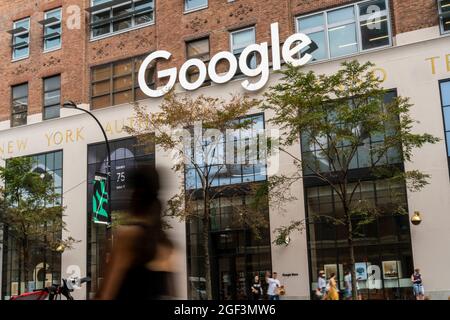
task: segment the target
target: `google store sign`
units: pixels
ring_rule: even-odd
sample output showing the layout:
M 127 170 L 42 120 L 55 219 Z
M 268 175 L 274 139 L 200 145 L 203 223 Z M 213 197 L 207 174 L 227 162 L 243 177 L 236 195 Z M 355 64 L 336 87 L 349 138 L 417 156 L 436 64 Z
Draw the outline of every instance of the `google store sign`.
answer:
M 178 72 L 177 68 L 172 68 L 158 71 L 157 75 L 159 79 L 168 77 L 169 79 L 166 85 L 159 89 L 152 89 L 146 84 L 145 75 L 148 66 L 158 59 L 162 59 L 169 60 L 171 56 L 170 52 L 163 50 L 154 52 L 145 58 L 139 70 L 138 79 L 140 88 L 147 96 L 155 98 L 163 96 L 173 88 L 178 78 L 181 86 L 186 90 L 190 91 L 198 89 L 204 82 L 208 76 L 214 83 L 221 84 L 228 82 L 235 76 L 239 63 L 239 68 L 244 75 L 251 78 L 260 76 L 259 80 L 252 82 L 248 80 L 244 80 L 241 84 L 243 88 L 249 91 L 256 91 L 265 86 L 269 79 L 270 72 L 269 59 L 269 46 L 267 42 L 259 44 L 253 44 L 246 47 L 240 56 L 238 61 L 234 54 L 230 52 L 220 52 L 212 57 L 207 67 L 201 59 L 190 59 L 183 64 Z M 297 33 L 290 36 L 281 48 L 279 38 L 279 24 L 274 22 L 271 26 L 272 62 L 273 70 L 281 70 L 281 55 L 285 62 L 297 66 L 302 66 L 309 62 L 312 58 L 311 54 L 306 53 L 299 57 L 298 53 L 307 47 L 312 43 L 311 39 L 306 35 L 302 33 Z M 247 63 L 249 56 L 258 52 L 261 62 L 254 68 L 250 68 Z M 187 71 L 192 67 L 196 67 L 199 73 L 198 80 L 189 83 Z M 222 74 L 218 74 L 216 68 L 217 64 L 223 60 L 227 61 L 229 65 L 228 71 Z

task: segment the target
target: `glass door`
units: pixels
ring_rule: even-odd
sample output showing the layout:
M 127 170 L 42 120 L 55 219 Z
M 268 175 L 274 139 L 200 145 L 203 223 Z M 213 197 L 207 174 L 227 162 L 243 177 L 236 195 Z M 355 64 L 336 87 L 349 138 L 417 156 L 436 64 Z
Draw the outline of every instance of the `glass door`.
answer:
M 220 257 L 217 261 L 218 266 L 219 284 L 219 296 L 220 300 L 248 300 L 248 290 L 247 285 L 251 279 L 247 279 L 247 273 L 245 269 L 245 256 L 235 256 L 229 255 Z

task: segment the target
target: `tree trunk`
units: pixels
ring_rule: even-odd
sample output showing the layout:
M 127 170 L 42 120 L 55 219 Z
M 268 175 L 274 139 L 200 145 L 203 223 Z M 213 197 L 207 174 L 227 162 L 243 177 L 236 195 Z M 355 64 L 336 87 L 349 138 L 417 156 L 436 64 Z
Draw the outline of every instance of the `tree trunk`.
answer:
M 345 208 L 346 213 L 345 211 L 346 216 L 348 233 L 348 241 L 350 258 L 351 270 L 351 276 L 352 282 L 351 280 L 352 290 L 352 298 L 353 300 L 357 300 L 357 283 L 355 265 L 356 261 L 355 260 L 354 248 L 353 237 L 353 227 L 350 214 L 349 215 L 348 210 L 349 209 Z
M 23 268 L 22 263 L 22 259 L 23 251 L 22 244 L 17 241 L 16 243 L 18 247 L 18 270 L 18 295 L 20 295 L 23 293 L 21 292 L 22 272 Z
M 28 284 L 29 276 L 29 253 L 28 240 L 26 239 L 24 239 L 22 243 L 23 249 L 23 260 L 24 272 L 25 292 L 28 292 L 29 288 Z
M 212 289 L 211 273 L 210 250 L 209 240 L 210 232 L 210 210 L 209 195 L 207 190 L 204 190 L 203 195 L 203 216 L 202 220 L 203 224 L 203 231 L 202 229 L 203 239 L 204 259 L 205 281 L 206 291 L 208 300 L 213 300 Z

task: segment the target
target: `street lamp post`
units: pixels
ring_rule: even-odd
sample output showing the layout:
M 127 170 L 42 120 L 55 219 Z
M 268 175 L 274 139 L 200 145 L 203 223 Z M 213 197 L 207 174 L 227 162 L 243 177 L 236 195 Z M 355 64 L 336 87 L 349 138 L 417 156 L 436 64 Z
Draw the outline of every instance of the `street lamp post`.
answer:
M 103 134 L 106 145 L 107 151 L 107 165 L 106 169 L 107 179 L 107 184 L 108 204 L 107 203 L 108 210 L 108 230 L 111 226 L 111 213 L 112 215 L 111 208 L 111 159 L 110 144 L 108 138 L 104 129 L 102 125 L 98 119 L 89 111 L 78 107 L 75 102 L 69 100 L 65 102 L 62 106 L 64 108 L 74 109 L 85 112 L 93 118 L 96 122 L 100 128 Z

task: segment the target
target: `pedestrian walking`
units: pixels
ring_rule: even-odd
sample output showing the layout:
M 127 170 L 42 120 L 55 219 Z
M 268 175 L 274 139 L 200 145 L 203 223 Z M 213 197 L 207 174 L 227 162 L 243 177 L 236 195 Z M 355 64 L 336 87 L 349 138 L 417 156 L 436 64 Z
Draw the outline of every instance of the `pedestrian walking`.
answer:
M 270 273 L 266 273 L 266 280 L 268 284 L 268 288 L 267 293 L 270 301 L 271 300 L 278 300 L 280 299 L 278 289 L 278 288 L 282 287 L 280 282 L 277 278 L 277 272 L 272 272 L 272 276 L 270 278 Z
M 344 285 L 345 289 L 344 294 L 344 299 L 347 300 L 351 300 L 352 298 L 352 276 L 350 270 L 347 270 L 344 277 Z
M 262 287 L 261 282 L 258 275 L 257 274 L 254 278 L 254 280 L 251 287 L 252 295 L 253 300 L 260 300 L 262 296 Z
M 337 288 L 337 284 L 336 277 L 334 273 L 331 273 L 330 278 L 328 282 L 328 289 L 327 296 L 327 300 L 339 300 L 339 292 Z
M 97 299 L 104 300 L 146 300 L 165 299 L 175 296 L 173 282 L 173 264 L 170 259 L 174 250 L 173 244 L 166 236 L 162 229 L 161 204 L 158 198 L 159 184 L 159 176 L 154 166 L 140 166 L 127 175 L 128 188 L 131 192 L 129 208 L 129 221 L 124 225 L 119 226 L 115 234 L 111 259 L 107 266 L 106 278 L 97 295 Z
M 323 300 L 326 298 L 326 291 L 327 283 L 325 275 L 325 272 L 321 270 L 319 273 L 318 278 L 317 284 L 316 295 L 318 299 Z

